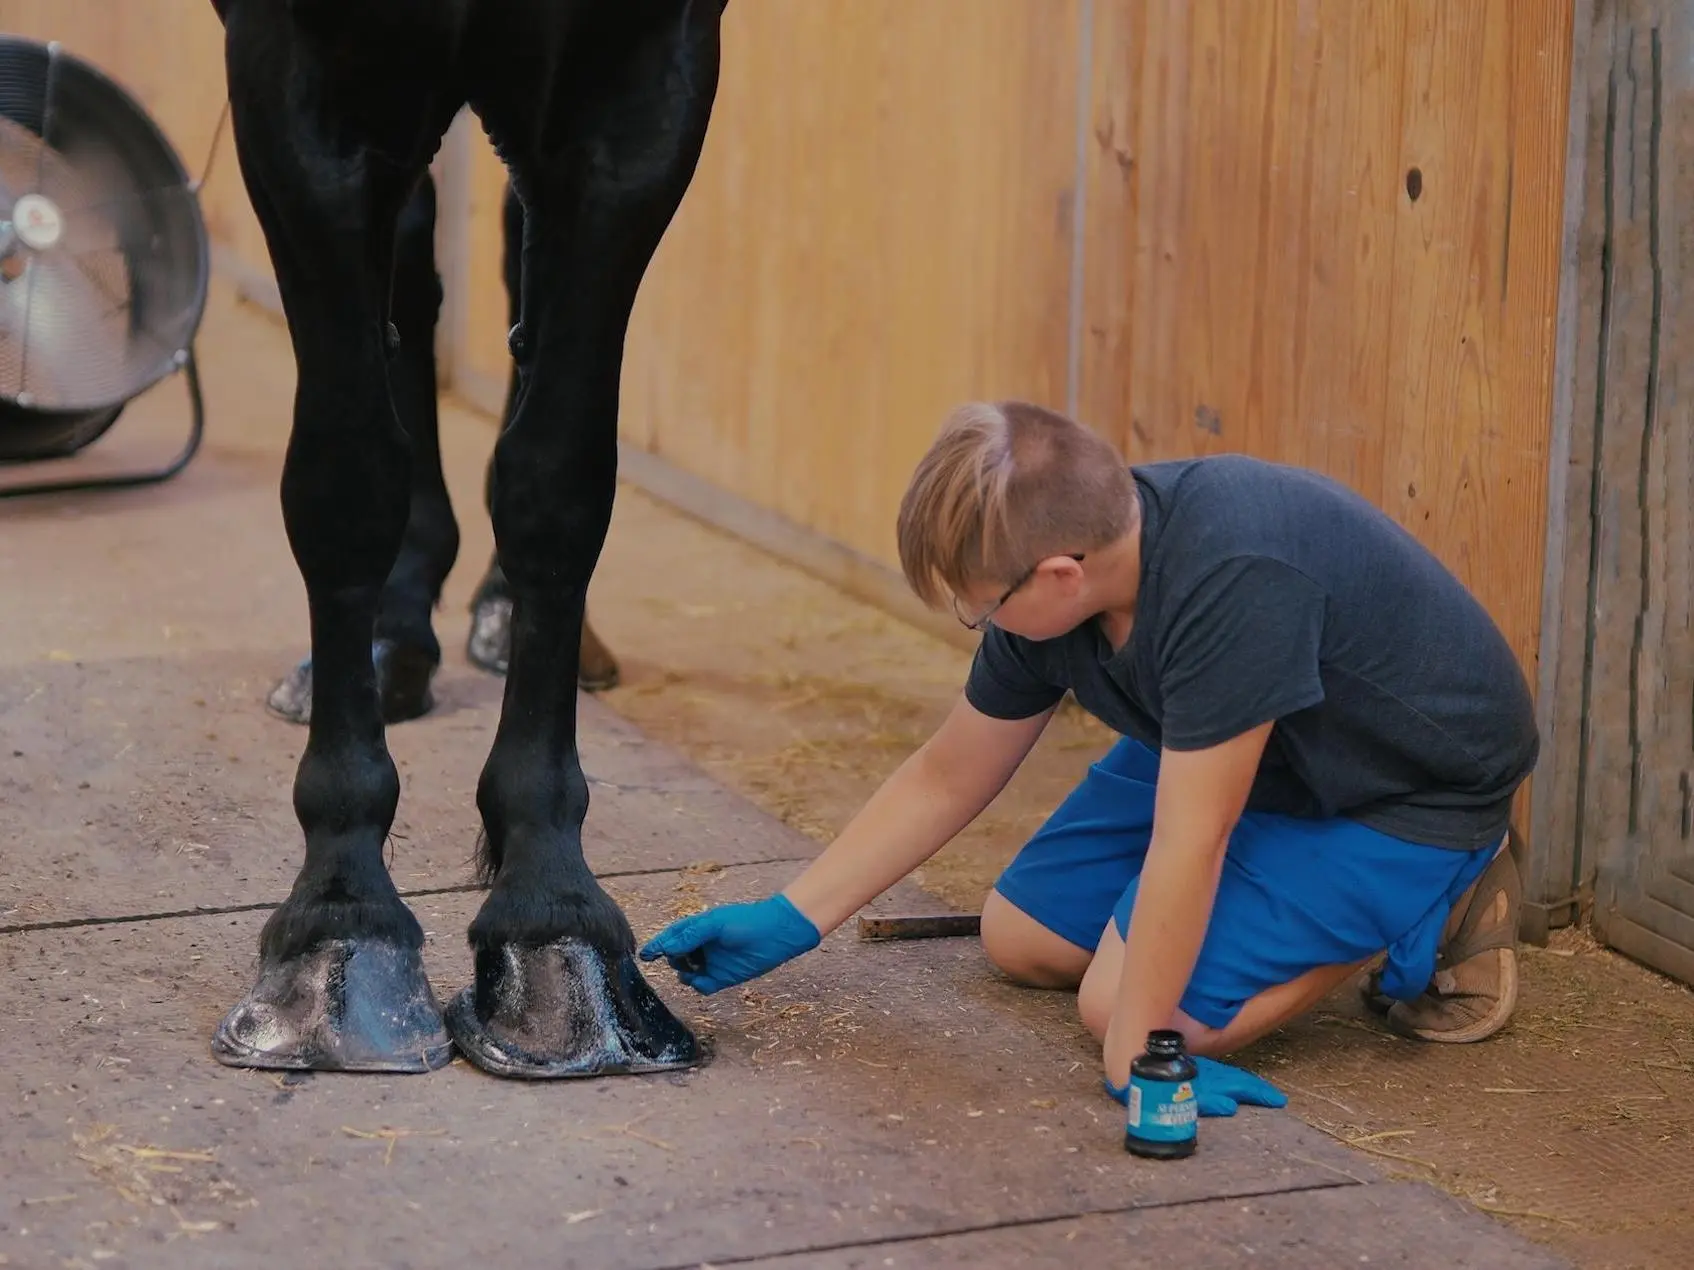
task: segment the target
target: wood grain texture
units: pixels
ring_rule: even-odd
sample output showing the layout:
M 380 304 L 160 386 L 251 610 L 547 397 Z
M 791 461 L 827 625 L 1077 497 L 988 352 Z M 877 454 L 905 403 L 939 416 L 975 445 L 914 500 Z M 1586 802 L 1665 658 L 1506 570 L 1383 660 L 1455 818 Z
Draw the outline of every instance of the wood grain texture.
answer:
M 1608 0 L 1577 0 L 1574 18 L 1562 258 L 1548 478 L 1548 527 L 1543 575 L 1539 708 L 1543 746 L 1529 820 L 1530 839 L 1536 845 L 1524 872 L 1527 937 L 1540 939 L 1552 927 L 1578 919 L 1585 882 L 1581 834 L 1589 718 L 1587 653 L 1590 646 L 1592 544 L 1595 501 L 1595 446 L 1609 139 L 1609 94 L 1616 7 Z
M 690 472 L 892 566 L 895 511 L 907 477 L 951 404 L 976 395 L 1018 395 L 1064 407 L 1078 65 L 1078 0 L 810 0 L 802 5 L 753 0 L 727 9 L 720 97 L 699 173 L 645 281 L 628 343 L 621 430 L 626 440 Z
M 1588 528 L 1592 537 L 1587 611 L 1586 734 L 1579 770 L 1579 860 L 1595 874 L 1593 925 L 1599 938 L 1687 982 L 1694 982 L 1694 604 L 1694 514 L 1694 432 L 1689 409 L 1694 390 L 1687 368 L 1694 359 L 1694 219 L 1687 210 L 1694 204 L 1694 20 L 1683 6 L 1647 0 L 1621 0 L 1609 16 L 1609 41 L 1595 41 L 1590 60 L 1594 79 L 1605 78 L 1604 108 L 1592 119 L 1602 148 L 1599 168 L 1589 172 L 1588 226 L 1600 239 L 1596 311 L 1584 325 L 1594 338 L 1582 347 L 1577 369 L 1592 386 L 1595 415 L 1587 467 L 1593 499 Z
M 1580 692 L 1581 671 L 1538 673 L 1574 0 L 923 0 L 741 0 L 726 12 L 722 89 L 700 172 L 644 283 L 628 341 L 620 429 L 625 445 L 848 552 L 864 567 L 894 567 L 893 516 L 908 474 L 947 408 L 964 397 L 1016 395 L 1062 406 L 1074 388 L 1080 414 L 1137 459 L 1238 450 L 1325 470 L 1377 502 L 1431 546 L 1490 607 L 1535 683 Z M 0 0 L 0 28 L 66 42 L 134 90 L 198 172 L 223 102 L 221 34 L 205 0 Z M 508 364 L 500 253 L 501 168 L 479 135 L 457 151 L 466 198 L 452 229 L 451 369 L 486 405 L 503 390 Z M 226 137 L 204 203 L 222 254 L 263 275 L 270 266 Z M 1558 860 L 1547 876 L 1576 875 L 1574 761 L 1561 749 L 1542 775 L 1559 782 L 1534 822 Z M 1587 594 L 1586 550 L 1572 531 L 1555 528 L 1557 595 Z M 1553 517 L 1563 526 L 1586 497 L 1575 430 Z M 1618 737 L 1601 721 L 1584 770 L 1609 762 Z M 1572 345 L 1594 346 L 1596 317 L 1577 312 Z M 1603 15 L 1625 0 L 1580 0 Z
M 1484 601 L 1536 683 L 1555 323 L 1559 279 L 1572 2 L 1480 0 L 1464 4 L 1385 0 L 1365 6 L 1343 0 L 1105 0 L 1097 8 L 1086 237 L 1082 414 L 1139 460 L 1236 451 L 1323 470 L 1364 494 L 1416 534 Z
M 1539 621 L 1540 581 L 1531 567 L 1541 552 L 1568 77 L 1569 3 L 1466 3 L 1208 0 L 1106 0 L 1098 9 L 1089 199 L 1083 414 L 1139 459 L 1237 451 L 1324 470 L 1368 496 L 1421 536 L 1489 605 L 1528 667 L 1533 665 Z

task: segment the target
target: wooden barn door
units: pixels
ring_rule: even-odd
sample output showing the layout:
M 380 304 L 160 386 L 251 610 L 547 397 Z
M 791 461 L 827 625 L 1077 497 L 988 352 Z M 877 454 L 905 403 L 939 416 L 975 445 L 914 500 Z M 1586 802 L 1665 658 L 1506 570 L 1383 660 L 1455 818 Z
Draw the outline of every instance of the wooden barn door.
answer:
M 1554 453 L 1547 623 L 1555 693 L 1551 745 L 1538 774 L 1538 830 L 1572 894 L 1592 892 L 1594 933 L 1605 943 L 1685 982 L 1694 983 L 1694 13 L 1681 0 L 1587 0 L 1578 7 L 1573 102 L 1572 226 L 1576 230 L 1563 308 L 1558 410 L 1569 453 Z

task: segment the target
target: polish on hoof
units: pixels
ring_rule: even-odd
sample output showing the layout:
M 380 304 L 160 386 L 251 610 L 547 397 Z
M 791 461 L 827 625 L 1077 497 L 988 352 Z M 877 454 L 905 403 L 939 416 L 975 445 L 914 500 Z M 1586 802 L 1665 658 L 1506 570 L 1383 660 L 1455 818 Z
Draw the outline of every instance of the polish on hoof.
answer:
M 504 595 L 489 593 L 478 597 L 473 605 L 471 626 L 466 649 L 468 661 L 482 670 L 500 676 L 508 673 L 511 641 L 512 600 Z M 585 620 L 580 647 L 578 685 L 584 692 L 595 693 L 615 688 L 620 683 L 621 671 L 617 659 Z
M 567 937 L 535 949 L 511 945 L 477 952 L 475 981 L 450 1002 L 445 1018 L 454 1040 L 468 1060 L 494 1075 L 513 1078 L 550 1079 L 653 1072 L 698 1066 L 705 1054 L 693 1033 L 677 1019 L 644 979 L 631 954 L 621 953 L 611 968 L 602 953 L 582 939 Z
M 428 713 L 434 705 L 431 683 L 439 665 L 438 659 L 425 650 L 403 647 L 391 640 L 377 639 L 371 645 L 385 725 L 414 720 Z M 312 663 L 309 657 L 300 662 L 274 686 L 266 701 L 267 708 L 280 718 L 303 726 L 311 723 L 313 674 Z
M 477 668 L 502 677 L 508 672 L 511 641 L 512 600 L 504 595 L 488 595 L 477 599 L 473 607 L 471 627 L 467 644 L 467 657 Z
M 224 1065 L 247 1068 L 355 1072 L 424 1073 L 448 1064 L 453 1048 L 418 951 L 387 940 L 330 940 L 301 958 L 265 962 L 253 990 L 221 1021 L 212 1043 L 213 1056 Z

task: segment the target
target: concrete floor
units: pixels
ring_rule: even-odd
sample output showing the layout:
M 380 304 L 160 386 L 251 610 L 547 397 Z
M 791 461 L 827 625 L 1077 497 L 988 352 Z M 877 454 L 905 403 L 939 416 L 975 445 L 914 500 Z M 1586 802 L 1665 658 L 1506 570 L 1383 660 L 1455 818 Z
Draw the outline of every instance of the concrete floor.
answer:
M 0 505 L 0 1101 L 12 1111 L 0 1140 L 0 1266 L 452 1265 L 470 1258 L 582 1267 L 1059 1265 L 1092 1255 L 1186 1266 L 1555 1266 L 1565 1262 L 1433 1187 L 1392 1179 L 1290 1114 L 1257 1110 L 1203 1123 L 1201 1152 L 1188 1162 L 1151 1165 L 1120 1150 L 1121 1111 L 1099 1089 L 1095 1054 L 1064 996 L 1020 992 L 996 980 L 971 942 L 862 945 L 847 927 L 814 953 L 742 990 L 700 1000 L 660 970 L 653 984 L 713 1042 L 714 1060 L 691 1074 L 538 1085 L 496 1081 L 459 1062 L 429 1077 L 288 1077 L 220 1068 L 207 1054 L 211 1028 L 246 985 L 263 914 L 285 894 L 300 854 L 288 794 L 303 733 L 264 715 L 262 693 L 305 644 L 304 597 L 283 536 L 275 491 L 293 380 L 280 331 L 217 292 L 202 338 L 212 429 L 207 450 L 178 482 L 153 491 Z M 694 906 L 767 894 L 818 848 L 598 704 L 585 703 L 583 755 L 595 785 L 588 854 L 642 937 Z M 390 734 L 405 782 L 392 868 L 426 927 L 431 981 L 444 997 L 469 976 L 464 927 L 479 902 L 465 867 L 477 828 L 471 793 L 494 727 L 500 686 L 463 664 L 463 596 L 477 569 L 457 574 L 440 625 L 449 654 L 435 715 Z M 135 406 L 89 462 L 168 448 L 181 385 L 166 385 Z M 449 477 L 458 507 L 476 508 L 487 429 L 449 412 Z M 465 514 L 466 562 L 487 556 L 486 523 Z M 935 905 L 905 886 L 880 906 Z

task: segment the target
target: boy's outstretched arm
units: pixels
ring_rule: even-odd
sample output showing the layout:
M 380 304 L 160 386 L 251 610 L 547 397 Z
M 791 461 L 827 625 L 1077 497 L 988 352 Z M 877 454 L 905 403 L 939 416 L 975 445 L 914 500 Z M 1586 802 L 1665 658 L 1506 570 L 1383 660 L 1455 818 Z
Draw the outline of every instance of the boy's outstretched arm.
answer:
M 1119 1089 L 1128 1083 L 1131 1064 L 1152 1030 L 1170 1027 L 1202 947 L 1217 890 L 1228 839 L 1244 809 L 1273 723 L 1265 723 L 1218 745 L 1195 751 L 1162 751 L 1157 785 L 1152 835 L 1126 935 L 1116 1003 L 1105 1038 L 1104 1057 L 1106 1080 Z
M 939 729 L 883 783 L 835 841 L 779 894 L 756 903 L 721 906 L 673 923 L 641 948 L 645 961 L 664 956 L 686 984 L 708 994 L 758 976 L 811 948 L 856 911 L 928 859 L 986 808 L 1021 764 L 1053 714 L 1053 708 L 1020 721 L 999 719 L 980 713 L 962 695 Z

